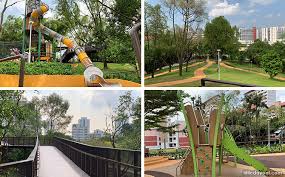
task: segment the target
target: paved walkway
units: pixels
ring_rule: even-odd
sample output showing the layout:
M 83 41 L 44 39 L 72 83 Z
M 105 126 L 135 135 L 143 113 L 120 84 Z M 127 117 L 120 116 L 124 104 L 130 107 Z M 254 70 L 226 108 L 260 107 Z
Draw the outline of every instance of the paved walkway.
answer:
M 162 72 L 154 75 L 154 77 L 160 76 L 163 75 L 170 73 L 171 72 L 167 71 L 164 71 L 166 72 Z M 187 67 L 193 67 L 198 65 L 204 62 L 198 62 L 193 64 L 192 64 Z M 173 72 L 175 72 L 179 71 L 179 68 L 175 69 L 173 69 L 172 68 L 171 73 Z M 152 77 L 150 76 L 145 76 L 144 79 L 149 79 Z M 183 67 L 183 69 L 187 68 L 185 67 L 187 66 Z
M 231 66 L 230 66 L 225 63 L 221 63 L 221 66 L 226 68 L 233 69 L 241 71 L 248 72 L 256 74 L 269 78 L 269 75 L 267 74 L 254 71 L 244 69 Z M 283 77 L 281 77 L 277 76 L 273 78 L 283 81 L 285 81 L 285 78 Z
M 154 84 L 146 85 L 148 87 L 156 87 L 167 86 L 171 86 L 181 84 L 189 83 L 200 80 L 203 78 L 207 77 L 206 76 L 204 72 L 204 70 L 211 66 L 214 62 L 212 61 L 207 61 L 207 64 L 204 66 L 194 71 L 194 77 L 192 77 L 180 80 L 165 82 L 158 83 Z
M 88 175 L 84 172 L 77 166 L 68 158 L 61 152 L 55 147 L 51 146 L 40 146 L 39 153 L 40 151 L 40 160 L 39 177 L 89 177 L 89 175 Z

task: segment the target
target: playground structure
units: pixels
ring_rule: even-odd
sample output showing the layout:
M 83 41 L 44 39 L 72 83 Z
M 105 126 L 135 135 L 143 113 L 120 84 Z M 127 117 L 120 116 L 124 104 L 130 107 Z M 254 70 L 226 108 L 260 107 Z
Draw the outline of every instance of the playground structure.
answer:
M 225 150 L 229 153 L 256 169 L 256 170 L 265 174 L 272 171 L 271 169 L 267 168 L 264 164 L 247 154 L 244 150 L 240 148 L 236 145 L 235 141 L 230 132 L 225 126 L 225 117 L 222 112 L 223 106 L 223 95 L 221 100 L 222 100 L 218 109 L 213 109 L 210 113 L 208 124 L 205 124 L 200 110 L 196 110 L 190 105 L 185 105 L 181 102 L 181 108 L 183 112 L 186 122 L 187 127 L 187 131 L 190 143 L 190 147 L 187 151 L 183 160 L 181 160 L 176 169 L 176 176 L 180 170 L 180 175 L 194 175 L 195 177 L 202 176 L 209 176 L 216 177 L 216 163 L 217 159 L 216 155 L 218 149 L 218 156 L 219 158 L 218 163 L 219 167 L 218 171 L 218 175 L 222 175 L 223 151 Z
M 41 20 L 43 16 L 49 9 L 47 5 L 43 3 L 39 0 L 28 0 L 26 6 L 25 13 L 24 28 L 23 43 L 22 50 L 22 54 L 18 53 L 17 55 L 0 59 L 0 62 L 13 60 L 18 59 L 24 60 L 21 63 L 21 69 L 19 79 L 19 86 L 23 86 L 24 74 L 24 61 L 32 62 L 33 61 L 50 61 L 52 57 L 53 53 L 53 46 L 51 42 L 46 42 L 42 33 L 48 36 L 66 46 L 67 48 L 66 52 L 62 55 L 60 61 L 63 62 L 68 62 L 75 54 L 79 60 L 85 67 L 84 76 L 85 85 L 90 86 L 98 86 L 107 87 L 122 86 L 122 83 L 118 83 L 110 82 L 104 79 L 102 71 L 94 65 L 83 48 L 77 45 L 75 41 L 56 32 L 48 28 L 41 24 Z M 136 55 L 140 57 L 140 44 L 139 39 L 137 33 L 140 27 L 140 23 L 137 23 L 134 27 L 130 32 L 131 37 L 133 41 L 133 45 L 135 49 Z M 25 41 L 28 36 L 29 38 L 29 49 L 28 56 L 24 55 L 25 51 Z M 32 48 L 37 48 L 38 50 L 37 54 L 31 51 Z M 139 67 L 140 69 L 140 58 L 137 58 Z

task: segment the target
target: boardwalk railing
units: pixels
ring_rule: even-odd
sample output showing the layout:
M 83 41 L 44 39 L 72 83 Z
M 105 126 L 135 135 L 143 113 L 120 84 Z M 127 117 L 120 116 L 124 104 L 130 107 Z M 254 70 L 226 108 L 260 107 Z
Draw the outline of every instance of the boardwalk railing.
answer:
M 92 177 L 141 177 L 141 160 L 140 151 L 125 150 L 110 148 L 95 147 L 83 144 L 65 139 L 59 138 L 54 138 L 54 146 L 58 148 L 61 151 L 70 159 L 80 168 L 86 173 Z
M 4 146 L 2 147 L 8 146 L 17 147 L 15 146 L 22 147 L 28 147 L 32 145 L 34 147 L 31 153 L 27 159 L 13 162 L 11 162 L 0 164 L 0 176 L 7 177 L 37 177 L 38 175 L 38 150 L 39 142 L 38 137 L 11 137 L 13 138 L 8 138 L 3 141 L 4 142 Z

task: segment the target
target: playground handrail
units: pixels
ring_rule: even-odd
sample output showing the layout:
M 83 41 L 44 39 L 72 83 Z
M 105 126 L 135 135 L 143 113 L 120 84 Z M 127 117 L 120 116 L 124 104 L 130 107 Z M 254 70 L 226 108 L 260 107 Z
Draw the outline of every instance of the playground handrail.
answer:
M 190 146 L 184 154 L 182 158 L 183 159 L 179 161 L 181 162 L 179 162 L 177 167 L 176 168 L 176 176 L 178 176 L 178 169 L 182 170 L 181 169 L 181 167 L 188 156 L 191 152 L 191 148 Z

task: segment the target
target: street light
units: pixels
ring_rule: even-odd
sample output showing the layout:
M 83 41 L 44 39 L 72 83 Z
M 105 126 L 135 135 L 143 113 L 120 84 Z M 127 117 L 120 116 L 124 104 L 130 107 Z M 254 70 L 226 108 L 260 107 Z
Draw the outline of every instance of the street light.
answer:
M 270 147 L 270 137 L 271 139 L 270 134 L 270 121 L 277 116 L 273 113 L 275 112 L 271 112 L 269 115 L 268 119 L 267 117 L 268 125 L 268 147 Z
M 268 147 L 270 147 L 270 120 L 272 119 L 269 118 L 267 119 L 268 123 Z
M 218 80 L 220 80 L 220 61 L 221 63 L 220 54 L 221 50 L 219 49 L 217 49 L 218 55 Z

